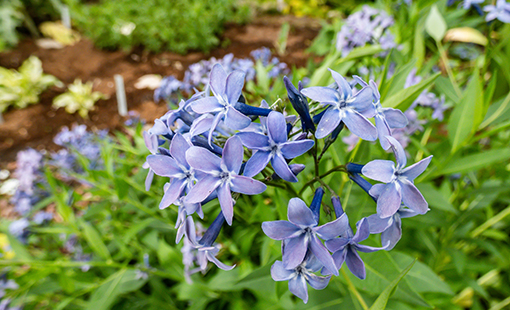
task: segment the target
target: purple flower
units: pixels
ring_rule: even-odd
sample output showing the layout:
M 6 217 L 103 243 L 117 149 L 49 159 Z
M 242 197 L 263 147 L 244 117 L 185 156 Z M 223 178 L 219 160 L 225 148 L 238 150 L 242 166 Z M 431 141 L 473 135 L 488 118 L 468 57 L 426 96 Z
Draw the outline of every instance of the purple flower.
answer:
M 199 203 L 206 199 L 212 192 L 216 190 L 222 211 L 228 224 L 231 225 L 233 216 L 233 202 L 231 194 L 231 190 L 242 194 L 253 195 L 263 193 L 266 189 L 266 184 L 248 177 L 239 175 L 239 173 L 243 159 L 243 147 L 239 137 L 233 136 L 227 140 L 223 150 L 221 159 L 205 148 L 197 147 L 193 146 L 186 151 L 186 159 L 190 166 L 196 170 L 203 172 L 205 176 L 201 177 L 191 189 L 186 197 L 185 202 L 190 203 Z
M 369 224 L 366 218 L 361 219 L 357 224 L 357 230 L 355 236 L 349 225 L 349 221 L 346 213 L 343 213 L 337 220 L 343 223 L 342 231 L 343 231 L 339 238 L 332 239 L 326 241 L 326 247 L 333 253 L 333 257 L 337 269 L 340 269 L 344 261 L 345 261 L 350 271 L 357 277 L 361 279 L 365 279 L 366 273 L 364 264 L 357 251 L 368 253 L 378 251 L 382 249 L 386 249 L 387 244 L 382 248 L 373 247 L 359 244 L 359 242 L 366 240 L 370 236 Z M 323 273 L 330 273 L 330 269 L 326 270 L 323 270 Z
M 238 130 L 245 128 L 251 123 L 251 119 L 235 109 L 234 107 L 240 97 L 244 83 L 245 74 L 241 71 L 234 71 L 227 75 L 221 64 L 216 64 L 212 69 L 210 76 L 210 86 L 214 96 L 207 97 L 196 100 L 190 105 L 193 111 L 200 114 L 209 113 L 216 113 L 213 123 L 209 132 L 209 142 L 211 141 L 213 132 L 220 120 L 224 118 L 225 125 L 231 129 Z
M 161 82 L 160 87 L 155 90 L 154 95 L 154 101 L 157 102 L 162 99 L 166 99 L 168 98 L 174 93 L 180 90 L 182 83 L 173 76 L 166 76 L 168 77 L 163 78 Z
M 323 115 L 317 127 L 316 138 L 321 139 L 329 135 L 342 121 L 350 131 L 365 140 L 373 141 L 377 139 L 377 131 L 370 121 L 368 121 L 364 115 L 373 116 L 372 91 L 368 86 L 364 88 L 354 95 L 350 86 L 342 76 L 333 70 L 329 69 L 339 89 L 337 90 L 327 87 L 311 87 L 303 89 L 300 93 L 311 99 L 330 106 L 328 110 Z
M 483 10 L 487 12 L 486 21 L 488 22 L 497 19 L 505 23 L 510 23 L 510 4 L 508 3 L 504 0 L 497 0 L 496 5 L 489 5 L 485 6 Z
M 265 234 L 272 239 L 277 240 L 284 240 L 283 262 L 285 269 L 292 269 L 298 267 L 303 261 L 308 250 L 310 250 L 324 266 L 334 274 L 338 276 L 338 271 L 335 267 L 333 259 L 327 249 L 318 238 L 318 236 L 325 240 L 333 239 L 340 234 L 342 227 L 346 224 L 339 219 L 318 227 L 318 215 L 316 217 L 313 212 L 300 198 L 293 198 L 289 201 L 288 208 L 288 221 L 279 220 L 281 221 L 262 222 L 262 228 Z M 320 199 L 317 203 L 314 197 L 314 208 L 318 214 L 318 209 L 320 206 Z
M 362 172 L 364 176 L 387 184 L 376 184 L 370 190 L 370 194 L 375 197 L 378 197 L 377 202 L 377 214 L 382 218 L 386 218 L 391 216 L 397 212 L 403 201 L 406 206 L 420 214 L 426 213 L 428 209 L 427 203 L 422 195 L 413 183 L 414 179 L 420 175 L 427 167 L 432 159 L 432 155 L 406 168 L 405 168 L 407 161 L 405 153 L 399 142 L 394 137 L 386 136 L 389 142 L 397 160 L 397 167 L 392 161 L 384 160 L 375 160 L 368 163 L 363 167 Z
M 405 115 L 402 111 L 396 109 L 390 108 L 383 108 L 380 101 L 380 94 L 377 86 L 374 81 L 371 80 L 369 85 L 359 77 L 355 75 L 354 79 L 355 78 L 359 84 L 365 87 L 369 86 L 372 90 L 374 99 L 373 103 L 375 111 L 375 117 L 374 115 L 378 137 L 382 148 L 386 150 L 390 148 L 390 145 L 385 136 L 391 136 L 391 128 L 402 128 L 408 125 L 408 121 Z
M 226 220 L 221 212 L 201 238 L 197 241 L 194 222 L 191 216 L 188 216 L 186 221 L 190 222 L 186 226 L 186 235 L 191 244 L 192 247 L 198 250 L 197 261 L 201 270 L 206 270 L 207 261 L 214 263 L 219 268 L 225 270 L 232 270 L 236 265 L 230 266 L 226 265 L 218 260 L 216 257 L 219 251 L 219 247 L 213 244 L 217 237 L 221 229 L 223 222 Z
M 149 134 L 149 133 L 145 131 L 142 133 L 144 140 L 144 142 L 147 148 L 150 152 L 150 153 L 154 155 L 157 154 L 159 145 L 157 135 L 153 134 Z M 154 177 L 154 171 L 150 166 L 147 160 L 142 166 L 145 169 L 149 169 L 145 182 L 145 191 L 149 191 L 150 188 Z
M 29 232 L 27 228 L 30 226 L 29 222 L 26 218 L 22 218 L 12 222 L 9 226 L 9 233 L 13 236 L 17 238 L 22 242 L 26 242 L 26 238 L 28 237 Z
M 306 139 L 297 141 L 287 141 L 287 133 L 285 117 L 280 112 L 272 111 L 267 118 L 267 124 L 268 136 L 253 132 L 242 132 L 237 134 L 244 145 L 248 148 L 256 151 L 247 163 L 244 172 L 244 176 L 253 177 L 265 168 L 270 160 L 276 173 L 283 179 L 290 182 L 297 182 L 297 179 L 290 169 L 285 159 L 291 159 L 301 155 L 310 149 L 314 145 L 314 141 Z
M 53 218 L 53 213 L 50 212 L 40 211 L 34 215 L 33 220 L 36 224 L 40 225 L 46 222 L 48 222 L 52 220 Z
M 407 218 L 412 217 L 418 214 L 415 211 L 401 207 L 396 213 L 389 217 L 385 218 L 380 218 L 378 214 L 373 214 L 367 218 L 369 224 L 370 234 L 376 234 L 381 233 L 381 244 L 389 245 L 384 249 L 389 251 L 389 250 L 393 249 L 400 239 L 402 234 L 401 223 L 401 218 Z
M 147 162 L 156 175 L 172 178 L 171 179 L 170 185 L 166 187 L 164 195 L 159 205 L 160 209 L 163 209 L 174 203 L 182 194 L 183 190 L 187 187 L 188 191 L 193 185 L 196 180 L 195 172 L 186 159 L 186 151 L 192 146 L 181 134 L 175 134 L 171 142 L 169 150 L 170 156 L 160 154 L 147 156 Z
M 307 303 L 308 299 L 308 292 L 306 282 L 315 289 L 320 290 L 324 289 L 328 284 L 331 276 L 323 277 L 315 275 L 314 273 L 321 269 L 323 266 L 311 252 L 308 252 L 305 259 L 301 264 L 294 268 L 289 269 L 285 267 L 282 261 L 276 261 L 271 268 L 271 275 L 274 281 L 289 281 L 288 286 L 290 291 L 295 295 Z

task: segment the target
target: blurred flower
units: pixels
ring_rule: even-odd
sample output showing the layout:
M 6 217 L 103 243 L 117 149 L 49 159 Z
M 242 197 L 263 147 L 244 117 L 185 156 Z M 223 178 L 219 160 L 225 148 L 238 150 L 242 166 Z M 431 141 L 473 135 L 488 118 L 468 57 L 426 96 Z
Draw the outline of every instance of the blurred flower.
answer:
M 510 4 L 508 3 L 504 0 L 497 0 L 496 5 L 488 5 L 483 8 L 484 11 L 487 12 L 486 21 L 488 22 L 497 19 L 505 23 L 510 23 Z

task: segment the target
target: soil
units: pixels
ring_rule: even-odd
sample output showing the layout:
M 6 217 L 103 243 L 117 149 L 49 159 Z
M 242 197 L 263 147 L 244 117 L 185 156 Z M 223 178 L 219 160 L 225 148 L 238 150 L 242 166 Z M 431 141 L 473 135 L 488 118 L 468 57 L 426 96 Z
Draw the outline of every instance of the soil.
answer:
M 174 75 L 181 80 L 186 69 L 190 64 L 212 57 L 220 58 L 229 53 L 239 58 L 248 57 L 252 50 L 262 47 L 268 47 L 274 50 L 274 44 L 277 40 L 283 23 L 288 22 L 291 26 L 285 55 L 279 56 L 280 60 L 291 66 L 301 67 L 306 65 L 310 57 L 305 51 L 320 30 L 320 23 L 313 19 L 288 16 L 265 16 L 257 18 L 247 25 L 227 25 L 221 42 L 228 43 L 228 47 L 215 49 L 209 53 L 193 52 L 183 55 L 167 52 L 156 54 L 144 52 L 141 48 L 131 52 L 115 51 L 107 51 L 96 49 L 91 41 L 84 39 L 74 45 L 59 49 L 43 49 L 38 47 L 33 40 L 29 39 L 21 42 L 15 50 L 0 54 L 0 66 L 8 68 L 18 68 L 25 59 L 32 55 L 37 56 L 42 62 L 44 72 L 53 75 L 66 84 L 70 84 L 76 79 L 94 82 L 94 89 L 107 95 L 111 98 L 96 103 L 96 109 L 89 114 L 89 119 L 83 119 L 77 113 L 72 115 L 65 112 L 64 109 L 54 110 L 51 105 L 54 97 L 64 91 L 55 87 L 46 91 L 40 97 L 40 102 L 23 109 L 11 109 L 3 113 L 4 123 L 0 125 L 0 168 L 11 168 L 18 151 L 31 147 L 40 150 L 54 150 L 58 148 L 51 140 L 64 126 L 70 127 L 74 124 L 86 124 L 89 129 L 107 129 L 111 132 L 122 129 L 125 118 L 118 116 L 113 75 L 118 74 L 123 75 L 129 111 L 137 111 L 149 124 L 166 112 L 168 107 L 162 102 L 157 104 L 153 100 L 153 90 L 145 89 L 136 89 L 134 85 L 137 79 L 146 74 Z

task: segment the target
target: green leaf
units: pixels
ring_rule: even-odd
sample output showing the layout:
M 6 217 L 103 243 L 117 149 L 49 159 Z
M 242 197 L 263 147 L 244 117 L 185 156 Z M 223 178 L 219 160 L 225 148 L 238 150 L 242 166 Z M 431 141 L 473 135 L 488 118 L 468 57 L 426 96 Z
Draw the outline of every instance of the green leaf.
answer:
M 32 257 L 28 251 L 22 243 L 16 238 L 9 233 L 6 233 L 8 237 L 10 247 L 11 247 L 15 254 L 14 259 L 15 260 L 19 260 L 28 261 L 32 260 Z
M 482 129 L 496 122 L 506 114 L 510 116 L 510 92 L 503 100 L 499 100 L 499 101 L 491 105 L 488 110 L 484 120 L 480 123 L 479 129 Z
M 237 284 L 243 284 L 263 278 L 271 277 L 271 268 L 274 262 L 274 260 L 271 261 L 271 262 L 255 270 L 243 278 L 238 281 Z
M 391 96 L 404 89 L 405 83 L 407 78 L 412 70 L 415 68 L 416 63 L 415 59 L 403 66 L 399 67 L 389 81 L 382 83 L 379 88 L 381 97 L 381 102 L 385 102 L 386 98 Z
M 146 280 L 140 279 L 136 270 L 132 270 L 122 269 L 110 276 L 92 293 L 86 310 L 106 310 L 110 308 L 118 297 L 123 294 L 138 290 L 146 283 Z
M 443 38 L 447 30 L 447 25 L 442 15 L 439 11 L 436 5 L 434 4 L 431 9 L 425 23 L 425 29 L 430 36 L 436 41 L 441 41 Z
M 445 95 L 447 99 L 452 100 L 456 106 L 459 103 L 460 99 L 456 92 L 452 83 L 450 79 L 446 77 L 442 76 L 439 76 L 436 81 L 435 85 L 435 89 L 440 93 Z
M 412 263 L 407 266 L 387 287 L 379 296 L 374 303 L 370 308 L 370 310 L 384 310 L 389 299 L 393 294 L 395 291 L 397 286 L 403 278 L 410 270 L 416 262 L 416 258 Z
M 415 85 L 409 87 L 401 90 L 396 93 L 382 102 L 383 107 L 389 107 L 405 111 L 424 90 L 431 85 L 440 74 L 439 72 Z
M 455 160 L 445 166 L 442 171 L 438 171 L 436 176 L 449 174 L 460 173 L 477 170 L 484 167 L 488 167 L 498 162 L 507 161 L 510 153 L 510 148 L 502 148 L 500 149 L 495 149 L 487 151 L 480 153 L 469 155 Z
M 478 127 L 483 117 L 482 113 L 483 107 L 483 97 L 478 70 L 475 70 L 471 79 L 468 84 L 463 97 L 453 111 L 450 117 L 448 127 L 449 138 L 452 146 L 451 151 L 453 154 L 462 147 L 465 141 L 471 137 L 474 132 L 474 129 Z
M 95 228 L 90 224 L 86 222 L 82 222 L 81 225 L 83 230 L 83 234 L 87 242 L 92 250 L 103 259 L 107 260 L 111 259 L 110 254 L 101 237 Z

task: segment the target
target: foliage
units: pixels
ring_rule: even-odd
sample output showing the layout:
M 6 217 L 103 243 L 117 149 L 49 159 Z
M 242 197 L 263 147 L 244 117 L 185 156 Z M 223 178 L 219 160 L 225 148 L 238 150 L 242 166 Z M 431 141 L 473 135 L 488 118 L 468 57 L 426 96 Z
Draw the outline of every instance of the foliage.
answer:
M 52 75 L 44 74 L 42 68 L 42 63 L 37 57 L 31 56 L 21 65 L 18 71 L 11 69 L 11 70 L 1 67 L 0 68 L 0 111 L 4 111 L 10 106 L 14 106 L 17 108 L 23 108 L 30 104 L 34 104 L 38 102 L 39 98 L 39 94 L 49 87 L 54 85 L 61 87 L 62 83 Z
M 92 92 L 93 82 L 82 83 L 81 79 L 76 79 L 73 84 L 68 85 L 68 91 L 54 98 L 53 103 L 53 107 L 57 109 L 63 107 L 65 107 L 66 112 L 71 114 L 78 112 L 82 118 L 87 118 L 89 111 L 94 110 L 94 105 L 98 100 L 103 99 L 107 99 L 107 96 L 101 93 L 96 91 Z
M 108 49 L 114 49 L 121 48 L 126 50 L 138 46 L 142 46 L 151 51 L 168 50 L 181 53 L 191 50 L 201 50 L 208 51 L 211 47 L 219 45 L 218 36 L 225 22 L 244 21 L 247 15 L 247 8 L 236 6 L 235 1 L 230 0 L 210 1 L 199 0 L 187 1 L 183 0 L 169 1 L 152 0 L 144 2 L 144 5 L 140 5 L 139 1 L 129 0 L 120 1 L 101 1 L 96 4 L 88 4 L 72 1 L 71 8 L 74 17 L 73 21 L 81 31 L 95 42 L 97 46 Z
M 22 23 L 23 19 L 23 15 L 21 12 L 21 3 L 18 1 L 14 1 L 2 0 L 0 3 L 0 51 L 2 51 L 9 47 L 15 46 L 18 42 L 18 37 L 16 29 Z

